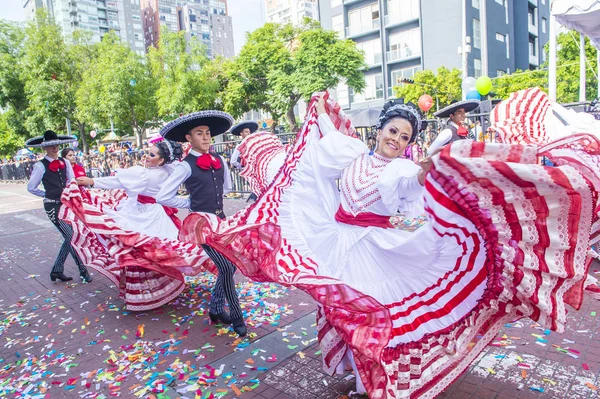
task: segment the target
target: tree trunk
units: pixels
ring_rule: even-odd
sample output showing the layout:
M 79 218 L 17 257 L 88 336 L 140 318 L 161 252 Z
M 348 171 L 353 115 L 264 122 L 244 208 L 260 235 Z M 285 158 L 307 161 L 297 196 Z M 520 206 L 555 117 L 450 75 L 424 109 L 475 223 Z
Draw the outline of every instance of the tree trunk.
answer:
M 85 123 L 78 123 L 79 127 L 79 136 L 81 139 L 83 146 L 83 151 L 85 154 L 89 154 L 89 145 L 87 141 L 85 130 Z
M 138 149 L 142 149 L 142 136 L 145 129 L 145 128 L 139 125 L 136 115 L 135 110 L 133 105 L 130 105 L 130 111 L 132 116 L 134 132 L 135 132 L 137 145 Z
M 293 105 L 288 108 L 286 115 L 290 132 L 296 132 L 298 129 L 296 122 L 295 114 L 294 109 L 294 105 Z
M 145 129 L 140 127 L 141 128 L 135 129 L 135 133 L 136 137 L 137 148 L 141 149 L 142 148 L 143 136 Z

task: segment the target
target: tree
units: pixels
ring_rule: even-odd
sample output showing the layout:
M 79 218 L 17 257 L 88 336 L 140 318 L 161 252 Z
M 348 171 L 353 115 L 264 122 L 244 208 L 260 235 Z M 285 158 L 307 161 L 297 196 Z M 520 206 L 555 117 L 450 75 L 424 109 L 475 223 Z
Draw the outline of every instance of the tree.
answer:
M 407 102 L 417 103 L 420 96 L 424 94 L 429 94 L 434 100 L 434 106 L 430 109 L 429 113 L 435 112 L 438 104 L 440 109 L 448 105 L 454 101 L 458 101 L 462 99 L 462 93 L 461 84 L 462 82 L 461 71 L 455 68 L 451 70 L 445 67 L 440 67 L 436 74 L 430 70 L 425 70 L 417 72 L 412 79 L 415 84 L 405 84 L 394 87 L 396 97 L 403 98 Z
M 13 129 L 9 125 L 7 120 L 11 117 L 10 113 L 16 111 L 12 110 L 8 111 L 0 114 L 0 157 L 11 156 L 20 148 L 24 145 L 24 137 L 15 133 Z
M 156 84 L 147 65 L 139 55 L 131 51 L 129 47 L 120 42 L 119 38 L 113 31 L 104 36 L 102 42 L 97 45 L 97 55 L 84 73 L 82 83 L 77 92 L 77 104 L 79 114 L 85 119 L 96 123 L 102 126 L 107 126 L 112 119 L 118 126 L 123 126 L 126 130 L 130 130 L 135 134 L 138 146 L 142 145 L 143 134 L 147 128 L 155 123 L 157 118 L 157 108 L 155 98 Z
M 365 86 L 363 71 L 366 66 L 363 52 L 357 49 L 354 42 L 350 40 L 339 40 L 335 32 L 322 29 L 318 23 L 307 19 L 301 26 L 283 25 L 268 23 L 248 35 L 247 41 L 233 65 L 223 97 L 226 110 L 238 113 L 242 113 L 251 109 L 261 109 L 270 113 L 275 121 L 285 114 L 291 131 L 297 130 L 297 126 L 294 108 L 300 99 L 308 101 L 314 92 L 333 88 L 344 80 L 350 88 L 360 92 Z
M 557 38 L 557 102 L 562 103 L 576 102 L 579 98 L 579 35 L 571 31 L 560 34 Z M 493 92 L 500 98 L 507 98 L 512 92 L 532 87 L 538 87 L 547 92 L 548 88 L 548 65 L 546 61 L 539 70 L 524 71 L 518 70 L 513 74 L 500 77 L 494 79 Z M 587 37 L 585 47 L 587 63 L 586 82 L 586 98 L 591 99 L 596 98 L 598 81 L 596 78 L 597 74 L 596 51 Z M 547 45 L 545 49 L 547 55 L 549 50 Z
M 192 37 L 187 41 L 184 32 L 173 33 L 162 27 L 158 48 L 151 48 L 149 52 L 149 58 L 152 74 L 158 83 L 156 97 L 159 115 L 167 117 L 179 116 L 179 114 L 214 108 L 219 108 L 217 97 L 219 90 L 218 80 L 212 75 L 216 72 L 208 66 L 209 61 L 206 55 L 206 50 L 197 37 Z
M 79 34 L 74 37 L 75 44 L 69 46 L 65 42 L 60 28 L 42 11 L 38 11 L 35 18 L 27 24 L 26 31 L 27 38 L 25 42 L 21 76 L 25 83 L 25 92 L 29 101 L 26 125 L 31 134 L 41 134 L 45 129 L 65 130 L 67 118 L 70 123 L 78 128 L 80 137 L 84 145 L 84 151 L 88 150 L 86 136 L 86 122 L 78 112 L 76 105 L 76 93 L 82 80 L 82 73 L 90 63 L 90 57 L 94 57 L 94 52 L 88 43 L 89 35 Z
M 21 70 L 21 63 L 23 55 L 23 48 L 25 37 L 24 30 L 20 25 L 0 20 L 0 109 L 4 109 L 3 120 L 3 124 L 4 134 L 9 131 L 15 134 L 27 137 L 27 132 L 24 126 L 24 121 L 28 104 L 27 97 L 25 91 L 25 84 L 20 74 Z

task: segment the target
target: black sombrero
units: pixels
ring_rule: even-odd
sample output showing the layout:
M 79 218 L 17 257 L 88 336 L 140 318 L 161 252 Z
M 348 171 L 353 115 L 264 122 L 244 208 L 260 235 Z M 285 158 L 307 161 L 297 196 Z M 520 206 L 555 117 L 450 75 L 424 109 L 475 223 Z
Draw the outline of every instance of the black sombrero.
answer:
M 231 126 L 233 122 L 233 117 L 226 112 L 213 110 L 201 111 L 188 114 L 174 120 L 166 124 L 160 131 L 160 135 L 167 139 L 180 142 L 187 142 L 185 136 L 195 127 L 204 125 L 209 127 L 210 131 L 212 137 L 225 133 Z
M 460 109 L 464 109 L 466 113 L 470 112 L 478 108 L 480 104 L 480 100 L 464 100 L 462 101 L 455 102 L 438 111 L 434 113 L 434 116 L 440 118 L 447 118 L 458 110 Z
M 254 133 L 258 128 L 259 126 L 257 122 L 250 120 L 246 121 L 243 121 L 233 126 L 230 131 L 231 134 L 236 136 L 240 136 L 242 131 L 246 128 L 250 129 L 250 133 Z
M 45 131 L 43 136 L 34 137 L 26 141 L 25 146 L 28 147 L 45 147 L 57 145 L 68 144 L 75 142 L 77 142 L 77 138 L 75 136 L 65 135 L 57 135 L 57 133 L 51 130 Z

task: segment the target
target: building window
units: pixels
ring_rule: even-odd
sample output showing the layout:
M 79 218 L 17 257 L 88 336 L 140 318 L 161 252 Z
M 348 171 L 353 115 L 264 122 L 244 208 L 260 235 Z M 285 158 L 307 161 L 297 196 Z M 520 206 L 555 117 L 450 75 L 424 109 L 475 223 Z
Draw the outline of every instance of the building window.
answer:
M 497 70 L 497 77 L 500 77 L 506 75 L 506 71 L 502 70 Z
M 509 36 L 508 33 L 505 37 L 506 47 L 506 58 L 509 59 L 510 59 L 510 47 L 509 40 Z
M 472 0 L 472 7 L 476 9 L 479 9 L 480 7 L 480 0 Z
M 420 13 L 419 2 L 418 0 L 388 0 L 387 9 L 387 23 L 396 23 L 418 18 Z
M 531 37 L 529 37 L 529 55 L 534 56 L 537 54 L 536 47 L 536 42 L 535 38 Z
M 474 58 L 474 77 L 477 78 L 481 76 L 482 76 L 482 68 L 481 59 Z
M 349 27 L 348 28 L 348 35 L 357 34 L 375 29 L 379 27 L 379 3 L 375 3 L 370 5 L 350 11 L 348 14 Z
M 417 72 L 421 70 L 421 66 L 414 66 L 416 67 L 404 68 L 406 69 L 395 70 L 391 72 L 391 80 L 390 84 L 392 87 L 402 85 L 401 79 L 404 78 L 412 78 L 415 74 Z
M 541 27 L 543 33 L 546 33 L 547 27 L 547 20 L 546 18 L 542 18 Z
M 368 65 L 372 65 L 381 64 L 382 60 L 381 49 L 381 38 L 376 39 L 364 42 L 357 43 L 356 47 L 364 51 L 365 53 L 365 60 Z
M 481 37 L 480 26 L 480 22 L 479 20 L 474 18 L 473 21 L 473 44 L 474 48 L 480 49 L 481 47 Z
M 390 50 L 387 54 L 387 61 L 394 61 L 421 55 L 421 39 L 420 28 L 416 28 L 411 30 L 389 34 L 389 40 Z
M 503 34 L 497 33 L 496 34 L 496 40 L 501 41 L 499 42 L 504 42 L 505 40 L 505 36 Z
M 344 15 L 340 14 L 332 17 L 332 30 L 338 33 L 338 37 L 340 38 L 344 38 L 344 21 L 343 16 Z
M 365 80 L 366 86 L 363 93 L 355 93 L 354 96 L 353 102 L 362 102 L 380 99 L 384 98 L 383 78 L 381 74 L 374 75 L 369 75 L 365 76 Z
M 344 83 L 340 83 L 337 88 L 337 100 L 341 107 L 344 108 L 348 108 L 350 104 L 349 101 L 349 97 L 348 88 L 346 84 Z

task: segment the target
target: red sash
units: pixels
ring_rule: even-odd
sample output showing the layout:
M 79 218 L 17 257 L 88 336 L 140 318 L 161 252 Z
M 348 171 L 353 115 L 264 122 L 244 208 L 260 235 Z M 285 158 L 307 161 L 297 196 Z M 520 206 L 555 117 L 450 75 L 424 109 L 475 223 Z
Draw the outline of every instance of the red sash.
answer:
M 178 230 L 182 228 L 182 221 L 175 214 L 179 211 L 175 208 L 169 207 L 162 205 L 166 213 L 174 223 Z M 156 199 L 152 197 L 143 195 L 137 195 L 137 201 L 141 204 L 156 204 Z
M 385 216 L 379 215 L 372 213 L 360 213 L 355 216 L 348 212 L 344 210 L 342 206 L 340 205 L 335 215 L 335 220 L 342 223 L 364 227 L 368 227 L 370 226 L 384 228 L 394 228 L 390 221 L 390 216 Z

